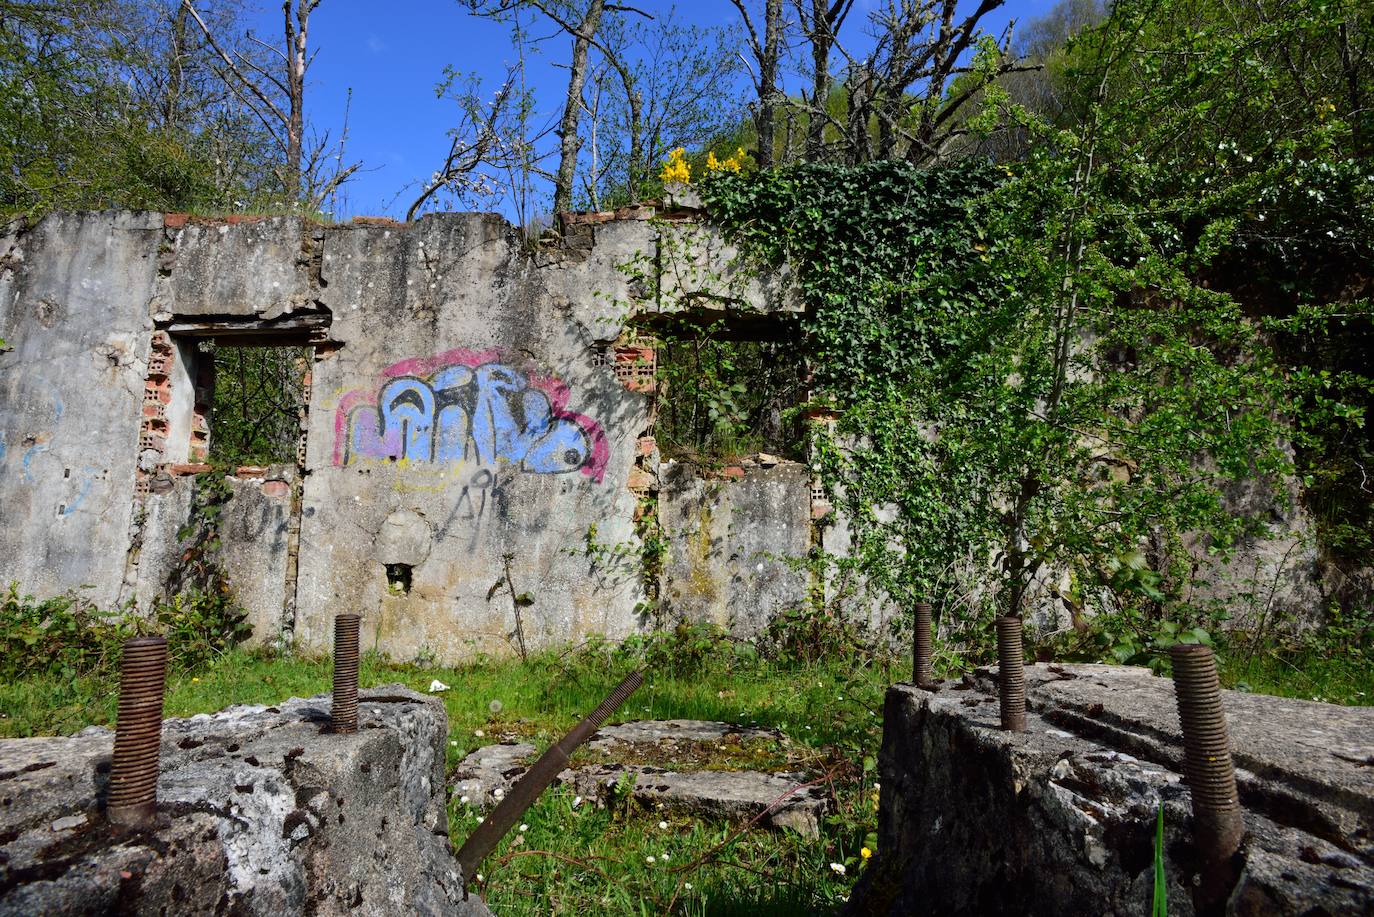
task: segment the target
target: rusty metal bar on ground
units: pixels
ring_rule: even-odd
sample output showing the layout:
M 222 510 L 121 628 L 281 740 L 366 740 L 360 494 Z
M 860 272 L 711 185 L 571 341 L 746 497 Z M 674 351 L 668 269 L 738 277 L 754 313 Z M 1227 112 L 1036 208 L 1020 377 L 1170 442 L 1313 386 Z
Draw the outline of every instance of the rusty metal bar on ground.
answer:
M 107 805 L 107 818 L 112 824 L 135 828 L 151 828 L 155 821 L 162 720 L 167 662 L 167 640 L 160 635 L 128 639 L 123 645 L 116 731 L 113 749 Z
M 1219 682 L 1213 650 L 1200 644 L 1176 644 L 1171 651 L 1176 700 L 1184 744 L 1184 770 L 1193 808 L 1193 836 L 1199 859 L 1201 881 L 1194 896 L 1200 913 L 1220 913 L 1238 876 L 1235 859 L 1245 832 L 1224 714 L 1221 705 Z
M 605 721 L 643 682 L 643 673 L 636 671 L 627 676 L 597 708 L 544 753 L 465 841 L 457 856 L 466 882 L 475 875 L 477 867 L 491 852 L 541 794 L 568 764 L 572 753 L 596 732 Z
M 1008 616 L 996 618 L 996 626 L 998 642 L 1000 715 L 1002 729 L 1009 731 L 1026 731 L 1026 706 L 1022 620 L 1018 617 Z
M 335 617 L 334 645 L 333 694 L 330 715 L 331 730 L 336 733 L 352 733 L 358 730 L 358 689 L 360 616 L 356 614 L 340 614 Z
M 925 601 L 916 603 L 913 640 L 913 683 L 920 688 L 927 688 L 934 683 L 932 658 L 933 652 L 932 635 L 931 604 Z

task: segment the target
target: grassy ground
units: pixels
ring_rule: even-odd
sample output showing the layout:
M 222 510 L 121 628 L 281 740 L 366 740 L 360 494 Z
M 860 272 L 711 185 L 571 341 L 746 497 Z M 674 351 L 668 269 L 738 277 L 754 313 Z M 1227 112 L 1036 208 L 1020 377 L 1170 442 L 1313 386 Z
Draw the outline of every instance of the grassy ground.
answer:
M 859 849 L 875 846 L 876 810 L 873 763 L 880 739 L 882 691 L 898 674 L 854 662 L 780 665 L 734 654 L 724 644 L 708 656 L 679 664 L 666 657 L 648 659 L 645 684 L 612 719 L 705 718 L 778 728 L 790 739 L 788 758 L 831 786 L 839 810 L 819 839 L 664 815 L 623 805 L 600 809 L 557 787 L 546 792 L 525 817 L 526 830 L 513 832 L 483 865 L 477 887 L 501 915 L 610 913 L 751 914 L 826 913 L 842 903 L 863 863 Z M 450 716 L 449 767 L 480 745 L 505 738 L 523 737 L 542 749 L 591 710 L 630 669 L 646 661 L 629 653 L 594 648 L 515 661 L 487 661 L 460 668 L 388 665 L 376 658 L 364 658 L 360 680 L 364 687 L 396 681 L 425 692 L 435 678 L 451 687 L 441 693 Z M 174 717 L 214 711 L 234 703 L 274 703 L 288 696 L 308 696 L 330 690 L 329 661 L 260 655 L 236 649 L 195 672 L 169 676 L 166 713 Z M 106 681 L 39 677 L 0 684 L 0 736 L 69 733 L 89 724 L 112 724 L 115 710 L 115 685 Z M 455 801 L 450 808 L 451 836 L 459 844 L 481 820 L 478 812 Z M 730 749 L 715 766 L 739 767 Z
M 1345 705 L 1365 706 L 1374 705 L 1374 658 L 1367 658 L 1355 648 L 1328 652 L 1312 651 L 1286 652 L 1264 648 L 1252 654 L 1242 651 L 1221 655 L 1220 673 L 1223 686 L 1238 690 Z
M 616 650 L 599 645 L 520 660 L 482 661 L 461 668 L 388 664 L 373 655 L 364 658 L 360 680 L 365 687 L 396 681 L 425 692 L 436 679 L 451 687 L 441 693 L 450 717 L 448 765 L 489 742 L 521 737 L 542 749 L 588 713 L 630 669 L 643 666 L 648 680 L 612 719 L 695 718 L 774 727 L 789 737 L 786 749 L 766 748 L 763 758 L 812 773 L 832 791 L 838 810 L 818 840 L 641 810 L 622 804 L 600 809 L 560 788 L 549 789 L 524 818 L 524 830 L 513 832 L 484 864 L 475 885 L 502 916 L 527 914 L 783 914 L 832 912 L 844 901 L 864 864 L 861 848 L 875 848 L 877 796 L 873 763 L 881 737 L 881 702 L 885 685 L 903 678 L 903 662 L 863 660 L 774 663 L 725 642 L 695 639 L 682 644 L 668 640 Z M 234 650 L 195 671 L 170 675 L 165 713 L 175 717 L 215 711 L 233 703 L 266 704 L 330 690 L 330 662 Z M 1337 647 L 1219 652 L 1223 680 L 1227 687 L 1348 704 L 1368 704 L 1374 696 L 1374 667 L 1362 643 Z M 90 723 L 113 723 L 116 685 L 110 680 L 37 676 L 0 683 L 0 736 L 71 733 Z M 479 823 L 480 813 L 458 802 L 450 802 L 450 828 L 456 845 Z M 759 749 L 731 747 L 704 764 L 735 769 Z M 584 749 L 579 760 L 596 760 Z

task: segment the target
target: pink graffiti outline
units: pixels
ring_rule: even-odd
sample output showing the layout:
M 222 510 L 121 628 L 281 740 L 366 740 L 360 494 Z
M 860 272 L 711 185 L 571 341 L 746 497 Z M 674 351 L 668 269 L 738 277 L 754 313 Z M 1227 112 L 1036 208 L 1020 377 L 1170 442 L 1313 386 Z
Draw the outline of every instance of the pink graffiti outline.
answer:
M 590 416 L 565 409 L 571 397 L 571 390 L 565 382 L 553 376 L 527 372 L 527 380 L 531 386 L 543 392 L 549 398 L 552 417 L 577 423 L 592 444 L 591 460 L 581 467 L 580 472 L 599 484 L 603 482 L 610 455 L 609 445 L 602 425 Z M 431 357 L 412 358 L 395 363 L 382 370 L 382 378 L 395 378 L 401 376 L 427 377 L 446 367 L 459 364 L 475 367 L 501 359 L 500 349 L 477 351 L 459 347 Z M 335 466 L 343 466 L 343 447 L 348 435 L 348 419 L 353 409 L 362 406 L 376 407 L 376 394 L 361 390 L 354 390 L 343 395 L 336 409 L 333 460 Z

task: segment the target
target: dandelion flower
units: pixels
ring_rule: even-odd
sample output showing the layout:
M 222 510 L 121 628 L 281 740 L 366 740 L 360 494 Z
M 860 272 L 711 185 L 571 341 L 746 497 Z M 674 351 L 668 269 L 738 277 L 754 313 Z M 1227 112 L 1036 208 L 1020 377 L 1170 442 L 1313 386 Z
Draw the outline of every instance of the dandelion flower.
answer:
M 492 699 L 489 704 L 489 710 L 492 715 L 499 715 L 503 709 L 503 703 L 498 699 Z
M 193 677 L 192 680 L 193 683 L 197 683 L 201 680 L 197 677 Z
M 829 866 L 833 872 L 842 876 L 846 874 L 846 869 L 843 863 L 835 862 L 831 862 Z
M 691 883 L 684 883 L 684 886 L 685 890 L 690 891 L 694 888 L 693 887 Z
M 660 830 L 665 830 L 669 827 L 667 821 L 660 821 L 658 825 Z
M 480 738 L 484 737 L 485 734 L 483 730 L 479 729 L 474 730 L 474 736 Z
M 492 794 L 494 799 L 499 801 L 503 798 L 505 794 L 503 789 L 498 788 L 494 790 Z
M 523 833 L 528 831 L 529 825 L 523 822 L 519 827 L 519 832 Z
M 652 864 L 656 863 L 656 857 L 652 855 L 646 856 L 646 861 L 648 864 Z
M 866 846 L 861 848 L 860 855 L 862 859 L 867 860 L 872 856 L 872 852 L 870 848 Z
M 663 852 L 660 856 L 661 859 L 666 862 L 670 859 L 668 852 Z
M 460 797 L 460 803 L 465 805 L 470 802 L 470 798 L 467 794 Z

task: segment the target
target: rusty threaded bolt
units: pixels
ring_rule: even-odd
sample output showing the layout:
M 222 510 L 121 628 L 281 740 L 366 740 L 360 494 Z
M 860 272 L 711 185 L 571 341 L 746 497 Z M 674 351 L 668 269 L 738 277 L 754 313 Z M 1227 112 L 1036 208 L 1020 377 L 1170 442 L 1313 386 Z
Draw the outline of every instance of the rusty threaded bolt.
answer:
M 913 680 L 916 685 L 923 688 L 933 683 L 931 603 L 927 602 L 917 602 L 915 608 L 915 617 L 913 647 Z
M 107 804 L 107 818 L 112 824 L 136 828 L 151 827 L 155 821 L 163 707 L 167 661 L 167 640 L 160 635 L 127 639 L 122 648 L 120 689 Z
M 333 695 L 331 709 L 331 727 L 335 733 L 352 733 L 358 730 L 358 687 L 360 614 L 340 614 L 335 617 L 334 638 Z
M 1026 727 L 1026 707 L 1022 621 L 1019 617 L 997 617 L 996 622 L 998 644 L 1001 729 L 1009 731 L 1024 731 Z
M 1228 895 L 1236 877 L 1233 860 L 1244 836 L 1244 826 L 1225 720 L 1221 705 L 1219 681 L 1212 648 L 1197 644 L 1176 644 L 1171 651 L 1176 700 L 1184 745 L 1184 771 L 1192 802 L 1194 840 L 1201 866 L 1200 906 L 1204 910 L 1214 910 Z

